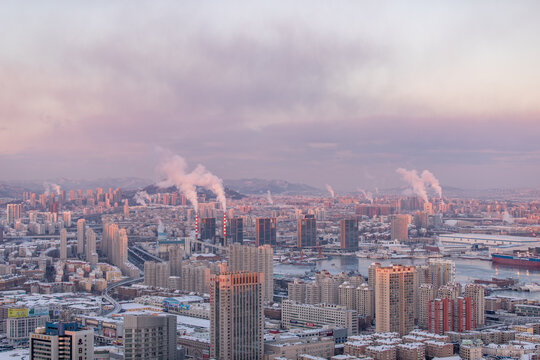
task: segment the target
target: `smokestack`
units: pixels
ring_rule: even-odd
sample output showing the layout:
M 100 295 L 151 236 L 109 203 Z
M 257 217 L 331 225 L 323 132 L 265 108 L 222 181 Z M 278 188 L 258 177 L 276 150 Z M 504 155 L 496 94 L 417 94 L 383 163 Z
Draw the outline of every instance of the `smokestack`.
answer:
M 198 240 L 198 214 L 196 211 L 195 218 L 195 240 Z
M 224 212 L 223 217 L 223 227 L 224 245 L 226 242 L 227 233 L 226 235 L 227 222 L 227 217 L 226 212 Z

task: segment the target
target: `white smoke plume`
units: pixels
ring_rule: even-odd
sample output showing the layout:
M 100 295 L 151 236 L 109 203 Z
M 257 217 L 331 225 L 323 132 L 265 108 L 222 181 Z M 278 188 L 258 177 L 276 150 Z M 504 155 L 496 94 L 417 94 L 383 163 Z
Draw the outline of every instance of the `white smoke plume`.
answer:
M 45 189 L 44 193 L 48 196 L 52 191 L 58 195 L 60 195 L 60 189 L 61 189 L 60 185 L 54 183 L 44 182 L 43 185 Z
M 335 193 L 332 187 L 328 184 L 326 184 L 326 188 L 330 194 L 332 198 L 335 198 Z
M 187 163 L 184 158 L 178 155 L 168 155 L 160 165 L 160 171 L 165 175 L 165 179 L 156 184 L 160 187 L 176 186 L 180 191 L 184 193 L 186 197 L 192 204 L 196 212 L 198 212 L 198 203 L 196 187 L 201 186 L 213 192 L 217 196 L 217 200 L 221 203 L 222 209 L 226 211 L 226 200 L 224 188 L 221 179 L 214 175 L 199 164 L 193 171 L 187 173 Z
M 267 195 L 266 197 L 268 202 L 272 205 L 274 204 L 272 196 L 270 190 L 267 191 Z
M 401 175 L 404 180 L 410 185 L 412 193 L 420 197 L 427 202 L 428 198 L 426 187 L 427 184 L 431 190 L 436 192 L 439 197 L 442 198 L 442 189 L 439 182 L 431 172 L 425 169 L 419 177 L 417 170 L 407 170 L 403 168 L 399 168 L 395 171 Z
M 506 210 L 503 215 L 503 222 L 507 223 L 508 224 L 512 224 L 514 223 L 514 219 Z
M 424 182 L 424 184 L 429 185 L 437 194 L 439 198 L 442 198 L 442 188 L 439 183 L 439 182 L 431 172 L 425 169 L 422 173 L 421 177 Z
M 157 229 L 158 235 L 161 233 L 164 233 L 165 228 L 163 223 L 160 218 L 159 221 Z
M 366 199 L 372 203 L 373 203 L 373 194 L 370 192 L 366 192 L 364 189 L 358 188 L 358 191 L 361 192 L 365 199 Z
M 139 190 L 134 196 L 134 200 L 135 200 L 137 204 L 144 206 L 145 206 L 152 201 L 149 195 L 146 191 L 142 190 Z

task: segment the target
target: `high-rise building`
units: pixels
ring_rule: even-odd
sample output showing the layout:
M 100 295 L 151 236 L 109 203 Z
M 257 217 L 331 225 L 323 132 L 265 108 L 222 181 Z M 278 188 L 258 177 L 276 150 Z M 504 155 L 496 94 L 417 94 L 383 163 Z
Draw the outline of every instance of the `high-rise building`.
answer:
M 458 298 L 450 299 L 446 298 L 442 299 L 436 299 L 429 302 L 428 311 L 429 316 L 428 321 L 428 331 L 434 333 L 442 335 L 449 331 L 453 331 L 460 332 L 469 331 L 474 329 L 474 316 L 473 303 L 472 299 L 467 297 L 465 298 L 460 297 Z
M 59 248 L 60 255 L 60 259 L 62 260 L 66 260 L 67 258 L 67 231 L 65 228 L 60 230 L 60 250 Z
M 85 246 L 85 237 L 86 223 L 85 219 L 79 219 L 77 222 L 77 255 L 82 255 L 84 254 Z
M 96 236 L 95 232 L 91 229 L 88 229 L 85 236 L 86 240 L 86 252 L 85 250 L 86 261 L 90 263 L 91 265 L 95 265 L 98 261 L 98 255 L 96 249 Z
M 124 217 L 129 217 L 129 210 L 130 210 L 129 208 L 128 199 L 126 199 L 124 200 L 123 211 Z
M 79 328 L 77 323 L 46 323 L 46 327 L 38 327 L 30 336 L 30 359 L 43 360 L 53 360 L 94 359 L 94 331 L 92 330 Z
M 301 249 L 304 248 L 313 247 L 317 246 L 317 233 L 316 220 L 313 214 L 309 214 L 297 220 L 297 248 Z
M 464 296 L 472 298 L 474 306 L 474 316 L 475 320 L 474 323 L 476 328 L 484 327 L 485 321 L 485 310 L 484 287 L 479 284 L 465 284 Z
M 435 294 L 434 289 L 432 284 L 421 284 L 418 291 L 418 308 L 417 306 L 418 314 L 418 324 L 420 328 L 424 329 L 428 329 L 429 323 L 429 305 L 432 300 L 434 300 Z
M 415 292 L 414 285 L 415 271 L 414 266 L 393 265 L 376 269 L 376 290 L 375 294 L 376 300 L 376 332 L 398 332 L 401 336 L 405 335 L 412 330 L 414 326 L 415 304 Z
M 145 261 L 144 266 L 144 284 L 148 286 L 164 288 L 167 288 L 170 275 L 170 266 L 168 262 Z
M 453 283 L 447 283 L 447 284 L 440 287 L 437 292 L 436 295 L 437 298 L 443 298 L 454 299 L 460 296 L 461 296 L 461 284 L 456 282 L 451 282 Z
M 128 360 L 135 359 L 148 359 L 165 360 L 170 359 L 174 360 L 178 358 L 177 343 L 177 318 L 173 315 L 158 316 L 148 315 L 125 315 L 123 325 L 124 359 Z
M 171 276 L 182 276 L 182 263 L 184 255 L 184 252 L 182 248 L 178 245 L 174 245 L 174 246 L 169 247 L 168 251 L 170 268 L 170 272 Z
M 277 223 L 276 218 L 256 218 L 255 230 L 256 242 L 257 246 L 265 245 L 276 246 L 276 235 Z
M 373 296 L 372 300 L 373 306 L 375 309 L 376 299 L 376 294 L 377 290 L 376 283 L 376 271 L 377 269 L 382 267 L 382 266 L 379 262 L 375 262 L 371 264 L 370 265 L 368 269 L 368 285 L 372 290 L 373 288 L 373 293 L 372 291 Z
M 231 272 L 245 271 L 246 272 L 256 272 L 264 274 L 262 284 L 264 301 L 273 301 L 273 250 L 270 245 L 258 246 L 258 247 L 246 245 L 242 245 L 237 243 L 229 246 L 230 259 L 228 264 Z
M 208 240 L 215 241 L 216 233 L 216 218 L 210 217 L 206 217 L 208 218 L 203 218 L 199 219 L 199 235 L 201 240 Z
M 261 273 L 228 273 L 213 276 L 210 285 L 210 335 L 211 357 L 222 360 L 243 359 L 263 360 L 264 336 L 263 281 Z
M 7 220 L 8 225 L 12 224 L 16 224 L 14 223 L 21 218 L 21 211 L 22 207 L 21 204 L 7 204 L 6 212 Z
M 440 287 L 455 281 L 455 262 L 449 259 L 431 258 L 428 261 L 428 279 L 425 281 L 432 284 L 436 293 Z
M 391 220 L 391 240 L 396 240 L 401 241 L 408 240 L 408 227 L 409 219 L 407 215 L 398 215 L 393 216 Z
M 358 228 L 358 219 L 342 219 L 340 222 L 340 245 L 341 249 L 352 250 L 356 251 L 358 248 L 359 235 Z
M 228 228 L 227 233 L 230 239 L 230 243 L 243 243 L 243 219 L 238 217 L 233 217 L 228 220 L 228 224 L 229 230 Z
M 66 227 L 71 227 L 71 212 L 69 211 L 64 211 L 62 214 L 64 225 Z

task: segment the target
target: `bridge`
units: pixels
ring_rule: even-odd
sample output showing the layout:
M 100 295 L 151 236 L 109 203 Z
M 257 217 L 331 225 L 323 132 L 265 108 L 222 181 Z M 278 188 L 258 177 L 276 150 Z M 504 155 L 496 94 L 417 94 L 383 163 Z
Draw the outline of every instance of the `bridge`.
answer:
M 129 257 L 133 258 L 137 262 L 141 262 L 144 264 L 145 261 L 150 261 L 163 262 L 163 259 L 160 258 L 148 252 L 142 248 L 136 245 L 134 246 L 130 246 L 128 249 L 128 259 Z
M 214 244 L 205 242 L 200 240 L 190 239 L 192 238 L 186 238 L 185 243 L 185 249 L 189 248 L 190 251 L 192 251 L 192 245 L 198 245 L 202 248 L 207 247 L 205 248 L 210 248 L 216 250 L 220 250 L 226 252 L 230 251 L 228 247 L 225 247 L 218 244 Z
M 102 311 L 102 316 L 106 316 L 119 313 L 121 309 L 121 305 L 114 299 L 109 295 L 109 291 L 119 286 L 120 286 L 142 282 L 144 279 L 144 277 L 134 279 L 132 278 L 125 279 L 114 283 L 107 286 L 107 288 L 103 291 L 102 296 L 104 299 L 113 305 L 113 309 L 108 311 Z

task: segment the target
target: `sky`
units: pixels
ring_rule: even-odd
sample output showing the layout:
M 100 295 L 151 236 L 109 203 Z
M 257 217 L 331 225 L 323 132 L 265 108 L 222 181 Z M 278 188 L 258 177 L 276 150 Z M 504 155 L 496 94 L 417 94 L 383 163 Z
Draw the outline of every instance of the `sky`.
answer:
M 0 179 L 89 178 L 133 176 L 155 179 L 162 148 L 185 157 L 191 166 L 201 163 L 221 178 L 250 178 L 283 179 L 322 187 L 326 182 L 338 190 L 386 188 L 405 184 L 395 170 L 401 168 L 433 171 L 443 186 L 475 188 L 540 186 L 540 1 L 312 1 L 263 2 L 243 1 L 83 1 L 4 1 L 0 3 Z

